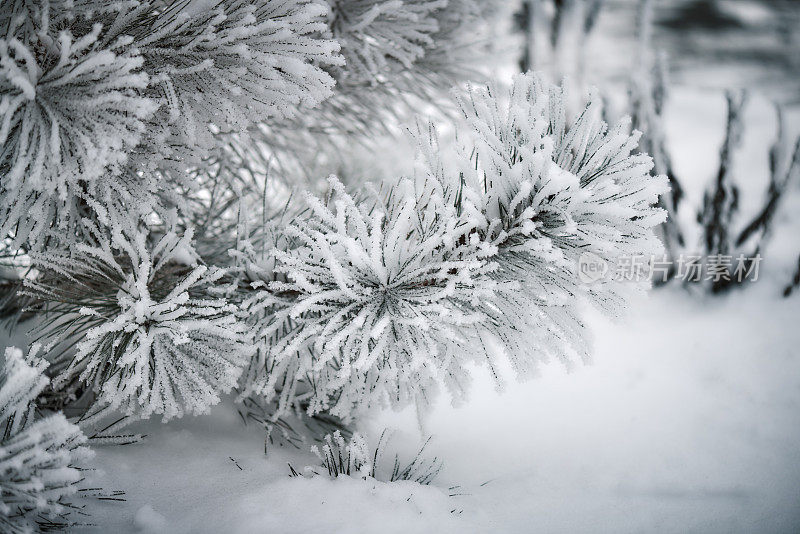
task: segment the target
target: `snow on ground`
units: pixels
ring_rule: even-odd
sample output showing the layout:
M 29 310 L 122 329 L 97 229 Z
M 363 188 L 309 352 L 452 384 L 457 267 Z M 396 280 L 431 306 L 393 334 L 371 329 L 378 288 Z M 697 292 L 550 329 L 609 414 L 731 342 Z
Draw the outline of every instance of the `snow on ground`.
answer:
M 479 504 L 491 510 L 489 525 L 507 532 L 791 532 L 800 525 L 800 454 L 798 447 L 800 394 L 800 334 L 792 327 L 800 307 L 796 300 L 776 302 L 771 298 L 740 294 L 723 302 L 691 301 L 677 292 L 660 292 L 638 307 L 628 324 L 611 325 L 594 322 L 599 331 L 594 365 L 568 375 L 555 367 L 547 369 L 539 381 L 511 387 L 504 396 L 476 395 L 482 401 L 462 410 L 442 411 L 430 428 L 448 428 L 440 434 L 440 454 L 448 460 L 446 475 L 457 477 L 464 486 L 494 476 Z

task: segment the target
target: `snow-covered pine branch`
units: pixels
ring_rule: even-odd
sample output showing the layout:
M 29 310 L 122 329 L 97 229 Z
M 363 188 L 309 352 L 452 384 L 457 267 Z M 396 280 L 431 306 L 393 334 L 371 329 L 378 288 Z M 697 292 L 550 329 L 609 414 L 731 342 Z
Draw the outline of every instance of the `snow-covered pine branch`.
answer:
M 665 212 L 654 205 L 668 188 L 664 176 L 651 177 L 652 159 L 645 154 L 631 154 L 640 135 L 627 133 L 627 120 L 609 128 L 600 118 L 600 99 L 594 96 L 574 120 L 566 117 L 566 95 L 562 88 L 545 83 L 537 74 L 516 75 L 508 92 L 494 87 L 475 87 L 457 96 L 465 124 L 457 131 L 461 142 L 457 153 L 458 167 L 450 169 L 443 165 L 451 180 L 465 180 L 464 196 L 485 218 L 481 237 L 497 246 L 497 254 L 492 258 L 499 266 L 491 275 L 498 280 L 497 298 L 487 303 L 484 311 L 491 320 L 489 331 L 500 338 L 517 370 L 524 371 L 533 363 L 554 356 L 568 363 L 573 357 L 588 358 L 587 334 L 580 318 L 580 300 L 587 300 L 612 315 L 624 308 L 626 292 L 641 285 L 630 282 L 599 281 L 592 285 L 581 283 L 577 271 L 579 256 L 589 253 L 613 267 L 619 258 L 648 258 L 662 249 L 651 228 L 664 220 Z
M 436 102 L 437 106 L 448 106 L 447 91 L 453 85 L 482 76 L 479 66 L 484 63 L 486 42 L 485 24 L 496 12 L 497 0 L 464 0 L 446 3 L 439 0 L 415 0 L 409 1 L 387 0 L 329 0 L 329 34 L 342 45 L 341 52 L 347 61 L 344 66 L 327 69 L 336 80 L 333 95 L 311 111 L 288 121 L 274 121 L 263 124 L 259 138 L 277 154 L 276 160 L 285 159 L 291 165 L 295 159 L 313 159 L 319 151 L 336 150 L 337 135 L 358 136 L 364 142 L 377 132 L 391 130 L 399 117 L 409 118 L 417 111 L 420 103 Z M 279 164 L 276 171 L 292 175 Z
M 75 232 L 83 217 L 102 218 L 108 202 L 145 214 L 172 206 L 187 208 L 191 202 L 174 194 L 176 187 L 195 197 L 202 192 L 203 184 L 194 184 L 187 168 L 204 166 L 201 162 L 219 142 L 216 132 L 241 132 L 258 123 L 266 130 L 261 143 L 292 161 L 301 145 L 313 145 L 311 131 L 342 132 L 366 131 L 383 122 L 409 94 L 429 101 L 432 93 L 465 78 L 468 63 L 454 58 L 469 56 L 473 28 L 485 10 L 472 0 L 446 6 L 442 0 L 384 1 L 341 0 L 326 5 L 308 0 L 226 0 L 203 2 L 140 0 L 132 2 L 4 0 L 0 3 L 0 87 L 3 93 L 0 105 L 0 173 L 0 234 L 15 238 L 4 246 L 10 250 L 42 250 L 48 243 L 80 241 Z M 314 106 L 321 108 L 310 115 L 301 112 Z
M 236 308 L 214 292 L 214 286 L 224 274 L 223 270 L 198 264 L 191 246 L 191 231 L 179 237 L 172 228 L 159 235 L 119 216 L 107 229 L 86 221 L 93 238 L 91 243 L 78 243 L 67 252 L 53 251 L 33 255 L 34 266 L 41 274 L 25 283 L 29 292 L 47 302 L 45 320 L 37 333 L 50 351 L 58 372 L 53 387 L 68 396 L 76 396 L 85 390 L 97 396 L 97 401 L 142 417 L 163 413 L 165 419 L 204 412 L 235 386 L 249 353 L 243 342 L 243 325 L 237 320 Z
M 256 327 L 264 360 L 244 392 L 281 397 L 279 412 L 298 400 L 307 404 L 309 413 L 325 411 L 346 418 L 367 405 L 421 402 L 441 380 L 457 391 L 465 378 L 464 360 L 455 357 L 457 347 L 464 345 L 466 328 L 481 318 L 473 312 L 481 300 L 490 297 L 491 291 L 475 280 L 488 266 L 480 259 L 488 253 L 476 237 L 469 238 L 473 229 L 466 218 L 460 218 L 446 199 L 449 194 L 433 177 L 424 176 L 400 182 L 374 200 L 357 203 L 335 178 L 331 178 L 332 195 L 326 203 L 307 195 L 311 215 L 294 223 L 286 230 L 288 248 L 274 251 L 276 280 L 255 282 L 256 293 L 243 304 Z M 297 383 L 306 376 L 306 384 Z
M 125 197 L 120 205 L 157 207 L 157 195 L 170 193 L 170 174 L 163 169 L 182 171 L 200 161 L 214 144 L 213 131 L 242 131 L 257 122 L 290 117 L 302 109 L 314 106 L 330 95 L 335 81 L 322 67 L 342 65 L 338 43 L 322 36 L 328 30 L 323 20 L 325 7 L 309 0 L 221 0 L 210 5 L 152 0 L 107 3 L 96 0 L 65 2 L 2 0 L 0 4 L 0 125 L 0 174 L 0 234 L 16 238 L 8 247 L 41 250 L 47 239 L 57 233 L 68 242 L 80 220 L 105 203 L 109 195 Z
M 65 13 L 57 13 L 66 6 L 56 5 L 51 11 L 45 3 L 4 1 L 0 5 L 5 33 L 0 36 L 0 122 L 0 235 L 14 237 L 13 248 L 38 240 L 52 225 L 63 226 L 74 214 L 74 199 L 92 191 L 96 181 L 106 173 L 117 174 L 126 163 L 128 151 L 139 142 L 145 131 L 146 123 L 157 107 L 157 103 L 143 95 L 149 81 L 147 74 L 141 70 L 143 59 L 131 45 L 131 39 L 125 36 L 110 40 L 105 37 L 102 24 L 88 24 L 73 30 L 63 27 Z
M 430 87 L 446 88 L 467 75 L 476 75 L 475 64 L 481 46 L 486 44 L 480 23 L 486 23 L 500 3 L 495 0 L 479 1 L 473 0 L 452 1 L 442 0 L 327 0 L 330 7 L 328 22 L 333 38 L 341 44 L 341 52 L 346 62 L 345 68 L 331 69 L 337 81 L 336 95 L 359 88 L 393 88 L 423 96 Z
M 10 347 L 6 350 L 0 377 L 0 427 L 4 431 L 0 435 L 0 530 L 12 534 L 39 532 L 39 521 L 51 522 L 66 512 L 64 499 L 77 491 L 76 485 L 83 477 L 74 464 L 88 458 L 90 450 L 82 446 L 86 439 L 78 427 L 68 422 L 61 413 L 35 419 L 33 401 L 49 383 L 42 373 L 47 364 L 40 360 L 26 362 L 18 348 Z
M 334 79 L 320 67 L 342 66 L 338 42 L 320 37 L 327 29 L 322 17 L 326 10 L 321 4 L 307 0 L 260 0 L 253 2 L 238 0 L 222 0 L 213 2 L 179 3 L 167 10 L 156 10 L 146 4 L 130 14 L 123 28 L 134 35 L 134 44 L 145 60 L 144 68 L 153 76 L 151 87 L 155 97 L 162 103 L 162 121 L 170 124 L 179 145 L 195 150 L 213 147 L 212 133 L 207 126 L 212 123 L 218 130 L 241 132 L 254 123 L 296 116 L 299 110 L 315 106 L 332 94 Z M 141 21 L 147 23 L 138 29 L 133 23 Z M 163 141 L 156 136 L 154 142 Z
M 326 411 L 345 418 L 373 404 L 428 403 L 437 383 L 445 383 L 453 393 L 461 391 L 467 378 L 464 365 L 468 358 L 495 359 L 490 338 L 498 339 L 520 375 L 540 361 L 556 357 L 567 363 L 588 357 L 588 342 L 579 307 L 587 301 L 612 314 L 625 307 L 626 284 L 610 281 L 583 285 L 577 274 L 579 256 L 587 252 L 612 265 L 619 257 L 642 257 L 659 252 L 661 244 L 651 230 L 665 215 L 655 204 L 667 188 L 664 177 L 650 176 L 651 158 L 632 153 L 639 135 L 627 133 L 625 121 L 610 129 L 599 118 L 599 102 L 594 98 L 574 121 L 566 117 L 563 91 L 532 74 L 517 76 L 509 92 L 482 86 L 457 94 L 465 122 L 458 127 L 460 144 L 452 158 L 442 153 L 432 127 L 416 129 L 418 152 L 415 177 L 399 181 L 375 201 L 356 201 L 332 178 L 333 195 L 326 203 L 307 196 L 310 214 L 291 225 L 278 245 L 261 280 L 254 283 L 255 294 L 244 301 L 261 342 L 261 371 L 245 388 L 245 393 L 281 398 L 279 412 L 292 404 L 304 404 L 310 413 Z
M 365 0 L 327 0 L 330 7 L 329 24 L 333 37 L 340 43 L 347 66 L 338 77 L 346 84 L 373 84 L 384 83 L 398 70 L 411 69 L 414 62 L 423 56 L 427 48 L 435 46 L 432 35 L 440 29 L 434 13 L 447 8 L 447 0 L 383 0 L 379 1 Z

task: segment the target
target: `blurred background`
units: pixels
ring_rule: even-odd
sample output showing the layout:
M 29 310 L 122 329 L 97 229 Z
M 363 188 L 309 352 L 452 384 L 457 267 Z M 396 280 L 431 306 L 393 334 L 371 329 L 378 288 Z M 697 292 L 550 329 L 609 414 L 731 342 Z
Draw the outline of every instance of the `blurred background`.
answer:
M 800 65 L 800 3 L 792 0 L 655 0 L 650 2 L 652 13 L 652 47 L 666 54 L 672 84 L 720 90 L 740 87 L 758 91 L 782 104 L 797 105 L 800 101 L 800 81 L 797 76 Z M 606 66 L 613 66 L 614 72 L 611 78 L 618 81 L 624 79 L 635 44 L 636 19 L 642 3 L 636 0 L 605 0 L 600 8 L 596 31 L 598 40 L 613 47 L 606 50 L 603 45 L 589 48 L 587 66 L 593 78 L 604 79 Z
M 800 103 L 800 81 L 798 75 L 800 58 L 800 4 L 791 0 L 676 0 L 655 3 L 653 43 L 668 52 L 673 83 L 716 89 L 743 87 L 757 90 L 784 104 L 793 105 Z M 605 20 L 611 22 L 617 12 L 620 18 L 633 16 L 633 2 L 608 2 L 609 16 Z

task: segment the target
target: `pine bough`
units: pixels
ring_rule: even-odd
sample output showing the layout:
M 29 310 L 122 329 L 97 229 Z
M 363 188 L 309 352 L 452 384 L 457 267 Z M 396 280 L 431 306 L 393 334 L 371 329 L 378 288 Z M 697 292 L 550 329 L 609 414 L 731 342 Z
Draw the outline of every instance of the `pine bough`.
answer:
M 236 0 L 220 0 L 208 8 L 194 8 L 187 2 L 166 3 L 156 0 L 111 3 L 94 0 L 1 0 L 0 5 L 0 101 L 0 234 L 13 238 L 8 249 L 40 250 L 55 239 L 68 242 L 82 218 L 95 209 L 101 218 L 109 201 L 124 205 L 141 215 L 159 208 L 159 197 L 173 189 L 164 174 L 171 170 L 179 174 L 200 162 L 214 145 L 213 131 L 244 131 L 255 122 L 294 116 L 298 110 L 316 105 L 332 94 L 334 79 L 321 66 L 342 65 L 338 42 L 322 37 L 327 28 L 321 18 L 326 11 L 320 4 L 305 0 L 263 0 L 253 3 Z
M 324 202 L 307 194 L 308 216 L 300 217 L 285 230 L 271 257 L 243 259 L 252 294 L 241 304 L 256 334 L 258 353 L 244 377 L 244 393 L 278 399 L 278 412 L 301 404 L 309 413 L 326 412 L 345 418 L 371 405 L 427 404 L 442 382 L 454 396 L 462 395 L 468 379 L 467 364 L 473 357 L 493 363 L 497 341 L 521 376 L 535 369 L 537 363 L 555 357 L 567 363 L 588 357 L 587 335 L 578 310 L 585 300 L 612 314 L 623 308 L 626 296 L 637 284 L 607 281 L 593 285 L 581 284 L 576 271 L 578 258 L 587 251 L 610 263 L 620 257 L 656 254 L 662 249 L 651 228 L 664 220 L 664 211 L 654 205 L 667 189 L 665 178 L 650 176 L 651 158 L 632 153 L 639 134 L 628 135 L 625 122 L 609 129 L 599 118 L 599 103 L 595 97 L 574 122 L 566 119 L 563 92 L 534 75 L 517 76 L 509 93 L 490 87 L 471 88 L 456 97 L 464 117 L 457 134 L 461 144 L 452 155 L 440 149 L 432 126 L 419 126 L 413 133 L 419 146 L 415 173 L 363 200 L 352 197 L 331 177 L 331 193 Z
M 28 294 L 51 303 L 45 311 L 52 320 L 43 322 L 36 332 L 59 370 L 53 386 L 73 398 L 88 392 L 92 402 L 121 409 L 126 414 L 146 417 L 162 413 L 167 419 L 188 413 L 202 413 L 233 388 L 247 359 L 248 351 L 244 344 L 243 325 L 237 318 L 237 308 L 215 293 L 215 284 L 226 272 L 199 264 L 190 244 L 191 230 L 180 237 L 172 230 L 153 236 L 146 228 L 112 221 L 110 230 L 97 226 L 89 226 L 92 242 L 77 244 L 70 251 L 33 254 L 40 277 L 27 283 Z
M 39 418 L 35 417 L 34 400 L 49 383 L 41 373 L 46 365 L 42 360 L 24 361 L 21 350 L 11 347 L 6 349 L 3 367 L 0 373 L 0 474 L 0 530 L 12 534 L 21 534 L 40 530 L 39 524 L 63 524 L 61 518 L 69 510 L 65 499 L 77 491 L 76 485 L 83 477 L 75 465 L 88 457 L 90 451 L 84 445 L 86 439 L 78 427 L 67 421 L 61 413 Z

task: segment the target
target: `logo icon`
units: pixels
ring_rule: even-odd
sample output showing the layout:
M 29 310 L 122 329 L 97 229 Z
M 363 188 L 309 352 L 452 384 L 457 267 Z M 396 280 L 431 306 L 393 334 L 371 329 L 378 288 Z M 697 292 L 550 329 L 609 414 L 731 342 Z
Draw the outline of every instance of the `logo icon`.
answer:
M 602 258 L 590 252 L 583 252 L 579 258 L 577 263 L 578 269 L 578 276 L 581 282 L 588 284 L 594 283 L 604 278 L 609 269 L 606 261 Z

